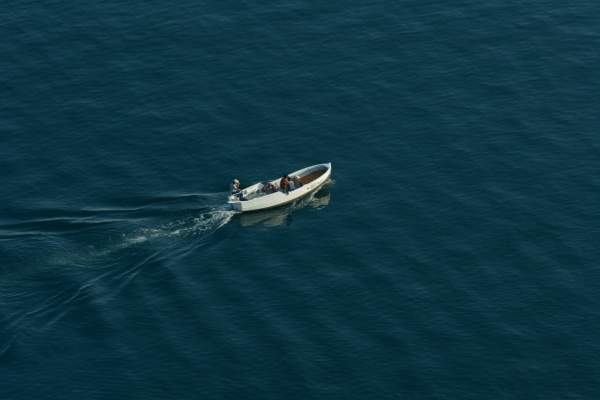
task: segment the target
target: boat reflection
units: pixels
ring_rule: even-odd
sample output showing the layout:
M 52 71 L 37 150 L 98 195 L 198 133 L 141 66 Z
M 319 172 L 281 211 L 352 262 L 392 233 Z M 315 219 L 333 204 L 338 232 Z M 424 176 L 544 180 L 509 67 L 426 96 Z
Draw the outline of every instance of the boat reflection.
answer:
M 315 194 L 290 205 L 269 210 L 246 213 L 241 214 L 239 218 L 240 225 L 245 227 L 257 225 L 261 225 L 267 227 L 275 227 L 285 224 L 290 225 L 292 221 L 292 214 L 300 209 L 307 208 L 322 208 L 328 206 L 330 202 L 331 194 L 329 190 L 325 187 Z

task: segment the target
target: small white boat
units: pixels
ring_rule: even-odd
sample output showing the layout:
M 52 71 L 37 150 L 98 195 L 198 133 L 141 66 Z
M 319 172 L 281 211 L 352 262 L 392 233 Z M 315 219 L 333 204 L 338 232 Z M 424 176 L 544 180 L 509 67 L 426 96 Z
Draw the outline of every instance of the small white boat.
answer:
M 234 210 L 243 212 L 263 210 L 286 205 L 317 191 L 330 179 L 332 168 L 331 163 L 325 163 L 304 168 L 288 174 L 292 181 L 300 182 L 300 186 L 292 184 L 288 193 L 285 193 L 279 189 L 279 182 L 281 178 L 274 179 L 270 181 L 257 183 L 246 188 L 241 191 L 243 200 L 240 200 L 237 195 L 230 195 L 228 202 Z M 277 190 L 270 193 L 264 191 L 269 184 L 273 185 Z

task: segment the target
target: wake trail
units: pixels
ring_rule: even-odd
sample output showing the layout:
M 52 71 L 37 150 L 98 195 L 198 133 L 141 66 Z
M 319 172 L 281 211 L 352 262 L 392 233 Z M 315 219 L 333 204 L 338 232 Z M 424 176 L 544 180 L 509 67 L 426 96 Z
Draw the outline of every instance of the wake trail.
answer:
M 161 239 L 176 238 L 188 238 L 201 236 L 205 237 L 215 232 L 227 224 L 237 212 L 223 208 L 224 209 L 214 209 L 203 212 L 199 215 L 177 220 L 153 227 L 140 228 L 131 233 L 123 235 L 123 240 L 118 247 L 120 249 L 147 242 Z
M 10 350 L 19 330 L 29 326 L 38 329 L 48 329 L 62 319 L 68 312 L 82 303 L 107 301 L 129 286 L 147 267 L 165 262 L 174 262 L 179 258 L 217 241 L 212 235 L 227 225 L 237 213 L 216 200 L 223 197 L 223 193 L 208 196 L 193 194 L 183 198 L 174 197 L 158 201 L 153 200 L 148 202 L 161 207 L 149 211 L 147 206 L 134 205 L 131 210 L 121 206 L 83 210 L 73 208 L 62 211 L 41 212 L 33 218 L 0 226 L 0 241 L 3 227 L 10 234 L 31 235 L 26 237 L 19 235 L 19 246 L 28 250 L 32 260 L 40 260 L 29 265 L 28 274 L 45 278 L 39 280 L 23 279 L 22 268 L 15 268 L 8 281 L 6 274 L 0 288 L 0 293 L 4 299 L 15 305 L 15 311 L 5 315 L 2 319 L 9 334 L 8 340 L 0 341 L 0 358 Z M 67 283 L 64 288 L 55 289 L 44 284 L 50 277 L 55 277 Z M 139 207 L 146 208 L 146 213 L 140 216 Z M 200 196 L 203 201 L 197 201 Z
M 237 212 L 230 210 L 227 204 L 215 202 L 224 197 L 224 193 L 188 193 L 174 196 L 167 195 L 150 198 L 128 208 L 121 205 L 113 207 L 89 207 L 85 210 L 94 216 L 85 218 L 89 225 L 82 225 L 82 230 L 78 230 L 82 218 L 73 219 L 69 220 L 70 233 L 78 233 L 67 236 L 66 229 L 45 230 L 45 234 L 55 235 L 66 242 L 61 246 L 61 250 L 51 255 L 51 264 L 74 265 L 92 267 L 110 267 L 123 257 L 135 256 L 140 251 L 157 250 L 166 257 L 206 244 L 209 237 L 229 223 Z M 79 224 L 73 224 L 74 220 Z

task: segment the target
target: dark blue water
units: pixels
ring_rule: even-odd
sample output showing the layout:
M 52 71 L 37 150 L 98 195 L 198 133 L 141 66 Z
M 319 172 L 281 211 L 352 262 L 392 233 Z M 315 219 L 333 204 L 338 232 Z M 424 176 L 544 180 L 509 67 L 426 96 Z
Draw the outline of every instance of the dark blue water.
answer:
M 249 2 L 37 2 L 15 1 L 0 7 L 0 399 L 335 399 L 599 399 L 600 341 L 600 117 L 600 7 L 596 1 L 326 2 L 287 1 Z M 259 214 L 237 215 L 224 207 L 228 182 L 235 176 L 247 184 L 328 160 L 333 163 L 333 182 L 311 199 L 290 207 Z

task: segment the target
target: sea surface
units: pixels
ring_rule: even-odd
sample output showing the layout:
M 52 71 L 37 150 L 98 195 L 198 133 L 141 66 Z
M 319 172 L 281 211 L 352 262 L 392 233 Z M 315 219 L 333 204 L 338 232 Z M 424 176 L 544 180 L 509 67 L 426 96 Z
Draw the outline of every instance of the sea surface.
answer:
M 299 1 L 16 1 L 0 5 L 0 400 L 20 399 L 600 399 L 600 3 L 596 1 Z M 235 176 L 246 185 L 321 162 L 333 162 L 333 180 L 315 196 L 290 207 L 241 216 L 226 208 L 226 190 Z

